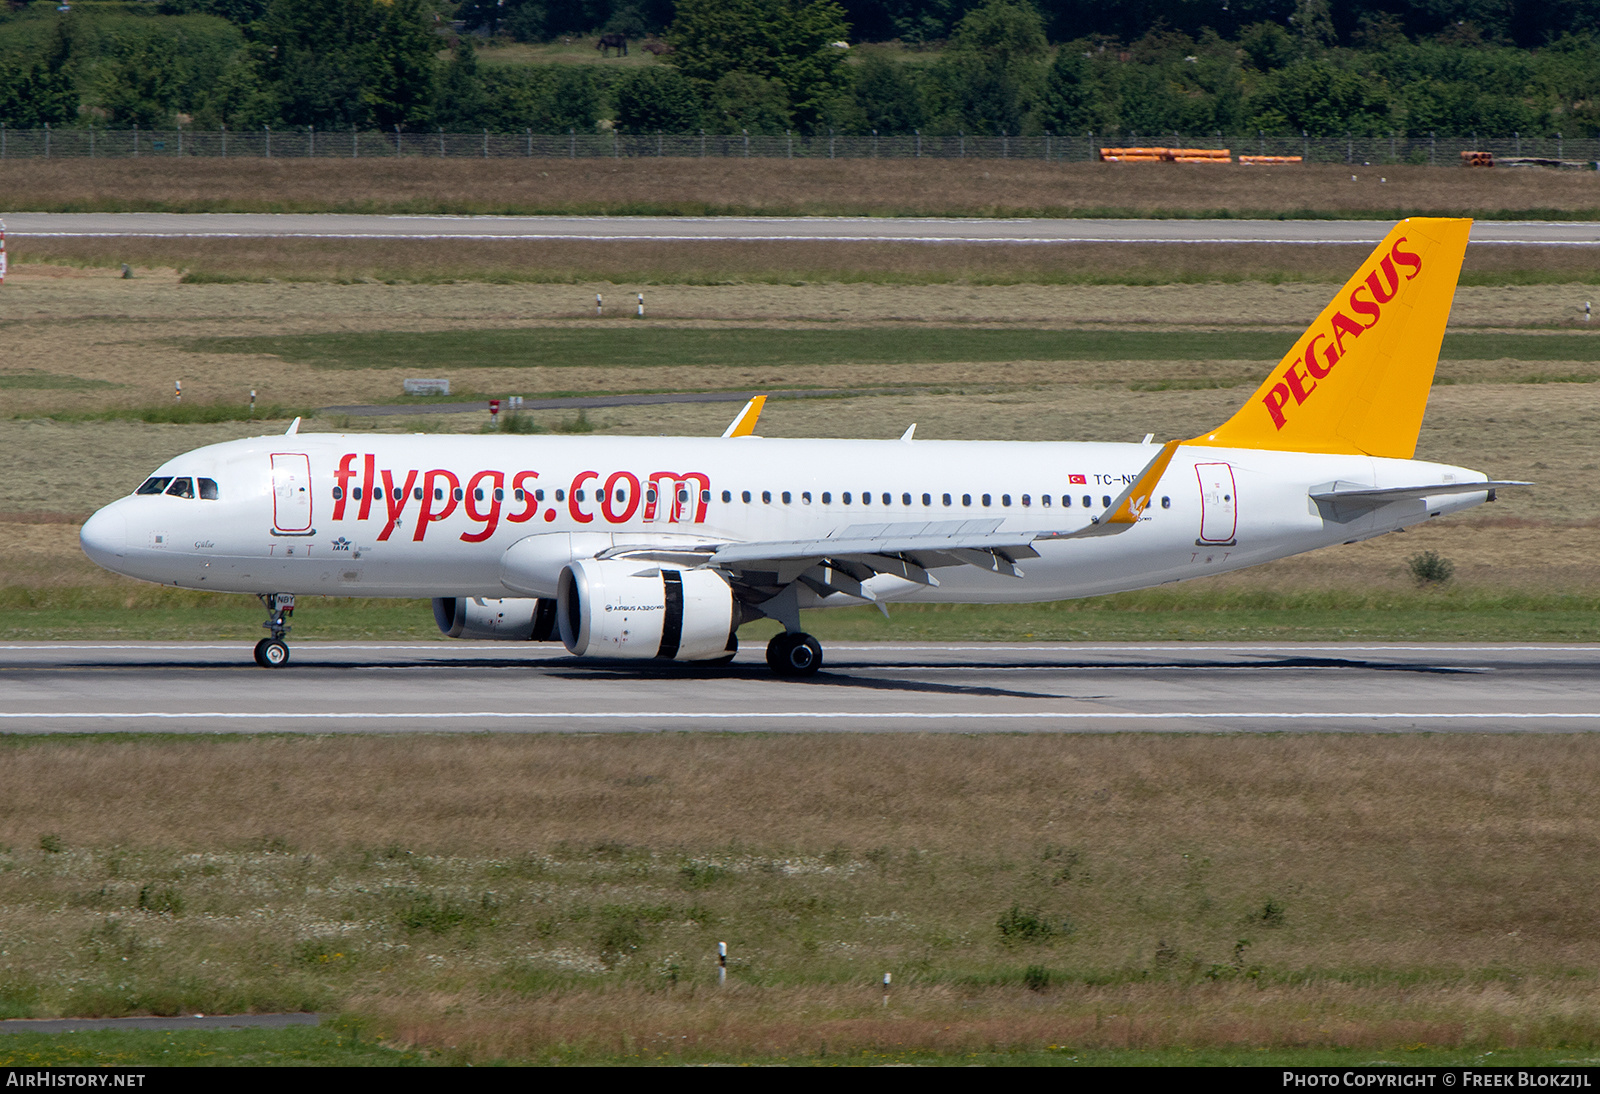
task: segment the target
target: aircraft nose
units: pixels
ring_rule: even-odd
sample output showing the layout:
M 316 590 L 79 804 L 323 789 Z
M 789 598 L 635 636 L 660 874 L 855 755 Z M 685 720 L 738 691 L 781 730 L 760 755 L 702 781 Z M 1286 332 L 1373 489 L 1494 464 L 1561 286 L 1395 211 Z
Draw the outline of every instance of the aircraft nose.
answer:
M 95 512 L 80 530 L 80 543 L 83 550 L 90 559 L 105 568 L 114 569 L 116 559 L 122 556 L 126 549 L 126 517 L 120 512 L 114 512 L 111 506 Z

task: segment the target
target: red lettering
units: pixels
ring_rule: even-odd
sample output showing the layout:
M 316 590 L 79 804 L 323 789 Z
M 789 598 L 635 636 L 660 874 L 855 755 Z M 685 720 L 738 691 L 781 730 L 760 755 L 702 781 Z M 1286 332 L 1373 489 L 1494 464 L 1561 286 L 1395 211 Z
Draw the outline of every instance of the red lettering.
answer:
M 357 519 L 365 521 L 369 518 L 375 484 L 375 455 L 370 453 L 363 456 L 363 492 Z
M 1263 399 L 1263 403 L 1267 408 L 1274 422 L 1276 428 L 1280 430 L 1285 426 L 1286 422 L 1282 409 L 1292 395 L 1289 389 L 1285 384 L 1280 383 L 1274 386 Z
M 690 500 L 686 486 L 696 486 L 694 523 L 703 523 L 706 517 L 710 484 L 708 475 L 697 472 L 677 473 L 658 471 L 649 475 L 649 482 L 655 497 L 647 496 L 644 518 L 647 522 L 657 518 L 659 495 L 665 484 L 670 485 L 671 497 L 669 523 L 677 523 L 682 516 L 684 503 Z
M 384 528 L 377 538 L 381 541 L 386 541 L 396 526 L 405 508 L 416 480 L 417 472 L 413 470 L 408 472 L 403 488 L 394 488 L 390 470 L 385 469 L 382 474 L 388 520 Z
M 1379 304 L 1385 304 L 1391 301 L 1398 290 L 1400 282 L 1392 257 L 1386 255 L 1381 262 L 1381 270 L 1388 283 L 1387 290 L 1379 286 L 1379 271 L 1375 270 L 1367 276 L 1366 283 L 1370 288 L 1374 297 Z
M 593 522 L 594 516 L 578 509 L 578 495 L 581 491 L 585 482 L 591 479 L 598 479 L 598 472 L 590 471 L 584 471 L 575 476 L 570 486 L 568 494 L 568 505 L 569 513 L 575 521 L 586 524 Z
M 343 521 L 348 492 L 348 481 L 356 476 L 351 466 L 356 456 L 355 452 L 342 455 L 335 474 L 336 486 L 336 495 L 332 520 L 337 521 Z
M 498 524 L 501 508 L 501 500 L 498 495 L 503 488 L 504 476 L 500 471 L 486 471 L 476 473 L 468 483 L 465 501 L 465 510 L 470 520 L 485 525 L 479 532 L 461 533 L 460 539 L 465 542 L 482 542 L 492 536 Z M 486 482 L 490 484 L 486 491 L 491 505 L 487 513 L 479 512 L 476 505 L 476 495 L 482 484 Z
M 1308 344 L 1304 356 L 1304 362 L 1308 373 L 1313 377 L 1321 379 L 1326 377 L 1337 360 L 1337 355 L 1329 346 L 1327 367 L 1325 368 L 1318 363 L 1315 356 L 1317 342 L 1326 337 L 1323 333 L 1319 333 L 1314 335 Z
M 1412 272 L 1405 279 L 1409 281 L 1419 274 L 1422 267 L 1422 259 L 1414 253 L 1401 250 L 1400 244 L 1406 242 L 1405 236 L 1400 238 L 1391 250 L 1391 255 L 1398 263 L 1409 268 Z
M 1316 388 L 1316 383 L 1312 383 L 1309 388 L 1304 386 L 1305 377 L 1300 374 L 1297 363 L 1291 363 L 1285 371 L 1284 378 L 1294 398 L 1297 405 L 1303 404 L 1307 396 Z
M 538 479 L 538 472 L 526 470 L 515 473 L 512 482 L 513 491 L 524 490 L 524 506 L 522 510 L 513 514 L 509 514 L 506 519 L 513 523 L 520 523 L 528 521 L 538 512 L 538 501 L 535 496 L 535 490 L 531 487 L 524 488 L 524 483 L 530 479 Z
M 1371 329 L 1381 318 L 1382 311 L 1379 305 L 1369 300 L 1362 300 L 1360 294 L 1368 290 L 1369 286 L 1363 285 L 1357 287 L 1350 295 L 1349 302 L 1353 311 L 1360 315 L 1371 315 L 1372 322 L 1365 324 L 1365 329 Z
M 639 505 L 640 483 L 634 475 L 626 472 L 615 472 L 607 480 L 602 494 L 601 503 L 602 513 L 607 521 L 614 524 L 625 523 L 633 516 Z M 626 483 L 624 500 L 626 507 L 620 514 L 613 507 L 619 483 Z
M 416 543 L 424 539 L 427 527 L 430 523 L 446 519 L 454 512 L 458 503 L 454 493 L 459 487 L 459 481 L 456 475 L 448 470 L 434 469 L 425 473 L 424 480 L 424 489 L 421 510 L 414 532 L 413 538 Z M 435 513 L 431 509 L 435 499 L 435 482 L 440 479 L 445 479 L 450 486 L 442 491 L 445 507 L 441 512 Z
M 1357 323 L 1341 312 L 1336 312 L 1332 322 L 1337 353 L 1330 361 L 1330 365 L 1346 353 L 1342 343 L 1344 336 L 1359 337 L 1366 328 Z

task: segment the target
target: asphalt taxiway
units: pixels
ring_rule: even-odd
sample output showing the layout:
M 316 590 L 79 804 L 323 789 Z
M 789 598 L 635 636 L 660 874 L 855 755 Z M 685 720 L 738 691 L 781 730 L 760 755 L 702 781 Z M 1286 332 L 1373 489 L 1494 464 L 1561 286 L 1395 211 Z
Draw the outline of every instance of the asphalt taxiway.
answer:
M 1024 244 L 1079 243 L 1189 243 L 1376 244 L 1394 226 L 1392 221 L 1272 220 L 822 217 L 660 217 L 460 216 L 328 214 L 11 213 L 4 220 L 13 239 L 73 237 L 407 239 L 642 241 L 815 241 Z M 1516 244 L 1600 247 L 1600 222 L 1477 221 L 1473 224 L 1473 245 Z
M 767 669 L 757 642 L 726 667 L 572 659 L 556 644 L 410 642 L 294 642 L 292 662 L 282 670 L 256 668 L 249 644 L 240 642 L 0 643 L 0 733 L 162 732 L 794 732 L 1583 732 L 1600 730 L 1600 645 L 1291 644 L 1091 644 L 829 643 L 823 670 L 810 680 L 777 680 Z

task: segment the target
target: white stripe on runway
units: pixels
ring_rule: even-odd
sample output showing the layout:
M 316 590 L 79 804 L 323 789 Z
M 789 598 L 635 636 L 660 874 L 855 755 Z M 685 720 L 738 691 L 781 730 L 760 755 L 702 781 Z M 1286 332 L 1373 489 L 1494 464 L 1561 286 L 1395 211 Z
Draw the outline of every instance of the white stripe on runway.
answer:
M 512 711 L 390 712 L 226 712 L 118 711 L 114 712 L 0 712 L 0 720 L 140 720 L 314 721 L 319 720 L 567 720 L 776 720 L 789 719 L 827 721 L 850 720 L 989 721 L 998 720 L 1102 720 L 1141 721 L 1183 719 L 1188 720 L 1493 720 L 1600 720 L 1600 712 L 1406 712 L 1362 711 L 1304 712 L 1154 712 L 1028 711 L 1017 712 L 817 711 L 784 712 L 762 711 L 679 712 L 651 711 L 530 712 Z

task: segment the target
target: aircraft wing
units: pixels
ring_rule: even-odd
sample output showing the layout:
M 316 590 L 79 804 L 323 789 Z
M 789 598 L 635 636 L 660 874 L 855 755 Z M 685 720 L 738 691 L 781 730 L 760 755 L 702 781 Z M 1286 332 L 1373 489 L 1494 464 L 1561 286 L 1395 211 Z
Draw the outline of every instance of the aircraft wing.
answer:
M 647 545 L 614 548 L 599 557 L 625 557 L 691 565 L 711 565 L 746 577 L 751 584 L 782 587 L 799 580 L 821 591 L 843 591 L 863 599 L 873 599 L 859 584 L 880 572 L 935 586 L 939 583 L 928 570 L 964 564 L 1007 576 L 1023 577 L 1017 561 L 1038 557 L 1033 543 L 1121 533 L 1138 522 L 1179 443 L 1173 440 L 1162 447 L 1104 513 L 1073 529 L 1000 530 L 1005 518 L 994 517 L 941 521 L 908 521 L 850 525 L 818 538 L 786 541 L 734 542 L 673 549 Z

